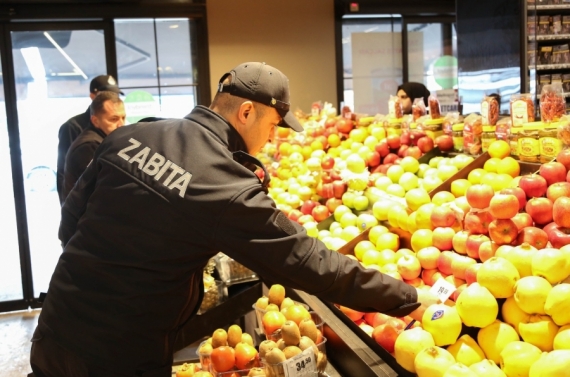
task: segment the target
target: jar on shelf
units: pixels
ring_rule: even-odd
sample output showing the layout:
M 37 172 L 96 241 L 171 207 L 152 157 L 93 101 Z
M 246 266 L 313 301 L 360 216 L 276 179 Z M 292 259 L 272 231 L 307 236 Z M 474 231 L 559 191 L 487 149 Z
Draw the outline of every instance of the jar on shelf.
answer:
M 516 158 L 514 159 L 519 159 L 518 147 L 518 143 L 519 131 L 523 128 L 521 127 L 512 127 L 509 132 L 508 141 L 510 146 L 511 152 L 511 157 Z
M 452 126 L 452 134 L 454 149 L 454 151 L 459 152 L 463 152 L 464 148 L 463 141 L 463 134 L 464 124 L 462 123 L 457 123 Z
M 496 127 L 491 125 L 487 125 L 482 128 L 483 131 L 481 135 L 482 152 L 484 153 L 489 149 L 489 145 L 494 141 L 497 140 L 495 131 Z
M 550 123 L 538 132 L 539 136 L 539 146 L 540 154 L 539 161 L 542 163 L 546 163 L 552 161 L 558 154 L 562 149 L 562 141 L 558 137 L 558 123 Z
M 426 134 L 428 136 L 433 140 L 439 136 L 443 134 L 443 129 L 442 125 L 443 125 L 444 118 L 433 119 L 423 119 L 423 121 L 417 120 L 418 125 L 418 129 L 423 130 Z
M 387 136 L 392 135 L 396 135 L 400 136 L 402 133 L 402 128 L 401 124 L 402 120 L 401 118 L 391 118 L 384 122 L 384 124 L 386 129 L 386 134 Z
M 539 132 L 542 128 L 542 126 L 526 126 L 528 127 L 523 127 L 523 129 L 519 131 L 518 142 L 518 148 L 519 158 L 521 161 L 532 162 L 539 162 L 540 153 Z

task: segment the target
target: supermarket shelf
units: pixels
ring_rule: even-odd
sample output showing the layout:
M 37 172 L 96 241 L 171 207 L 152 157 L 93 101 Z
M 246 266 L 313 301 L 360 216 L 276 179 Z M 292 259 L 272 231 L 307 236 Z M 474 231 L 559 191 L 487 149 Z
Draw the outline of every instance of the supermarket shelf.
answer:
M 536 5 L 536 10 L 570 10 L 570 4 L 555 4 L 553 5 Z
M 570 64 L 566 63 L 567 64 L 544 64 L 536 65 L 536 70 L 539 71 L 555 70 L 560 69 L 570 69 Z M 530 66 L 529 65 L 529 69 L 534 69 L 534 67 Z
M 551 41 L 566 40 L 570 39 L 570 34 L 555 34 L 551 35 L 536 35 L 538 36 L 530 35 L 528 36 L 529 41 Z

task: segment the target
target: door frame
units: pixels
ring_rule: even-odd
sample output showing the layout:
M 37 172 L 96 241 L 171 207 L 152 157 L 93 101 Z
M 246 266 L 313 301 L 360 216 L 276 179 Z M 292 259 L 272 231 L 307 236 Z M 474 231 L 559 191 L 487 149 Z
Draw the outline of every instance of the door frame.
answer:
M 1 59 L 9 143 L 12 174 L 12 179 L 16 216 L 22 285 L 23 299 L 0 302 L 0 312 L 19 310 L 41 307 L 41 303 L 34 294 L 32 270 L 24 184 L 24 175 L 21 155 L 18 114 L 17 109 L 17 98 L 13 60 L 11 32 L 25 31 L 64 30 L 103 30 L 106 60 L 106 69 L 112 76 L 117 77 L 114 28 L 112 21 L 64 22 L 52 22 L 8 23 L 1 26 L 0 45 L 0 59 Z

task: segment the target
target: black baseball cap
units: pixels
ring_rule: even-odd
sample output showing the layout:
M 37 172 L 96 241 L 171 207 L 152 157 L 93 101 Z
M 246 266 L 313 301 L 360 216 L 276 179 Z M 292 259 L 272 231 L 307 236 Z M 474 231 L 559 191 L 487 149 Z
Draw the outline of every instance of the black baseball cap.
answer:
M 275 68 L 264 63 L 258 62 L 248 62 L 239 65 L 227 73 L 223 75 L 219 82 L 218 91 L 247 99 L 275 108 L 282 119 L 279 126 L 284 127 L 288 127 L 298 132 L 302 132 L 303 128 L 301 124 L 290 110 L 288 78 L 282 72 Z M 224 80 L 231 75 L 231 82 L 228 84 L 224 84 Z
M 97 93 L 101 91 L 110 91 L 114 92 L 118 94 L 125 95 L 119 88 L 115 79 L 110 75 L 99 75 L 92 80 L 90 84 L 90 93 Z

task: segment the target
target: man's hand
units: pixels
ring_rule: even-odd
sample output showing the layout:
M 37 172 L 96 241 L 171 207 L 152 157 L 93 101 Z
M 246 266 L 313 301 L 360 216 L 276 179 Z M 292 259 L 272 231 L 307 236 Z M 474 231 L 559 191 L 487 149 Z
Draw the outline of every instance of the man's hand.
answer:
M 440 302 L 439 298 L 427 290 L 423 289 L 416 288 L 418 301 L 422 305 L 417 309 L 408 315 L 419 322 L 421 322 L 423 314 L 428 307 L 432 305 Z

